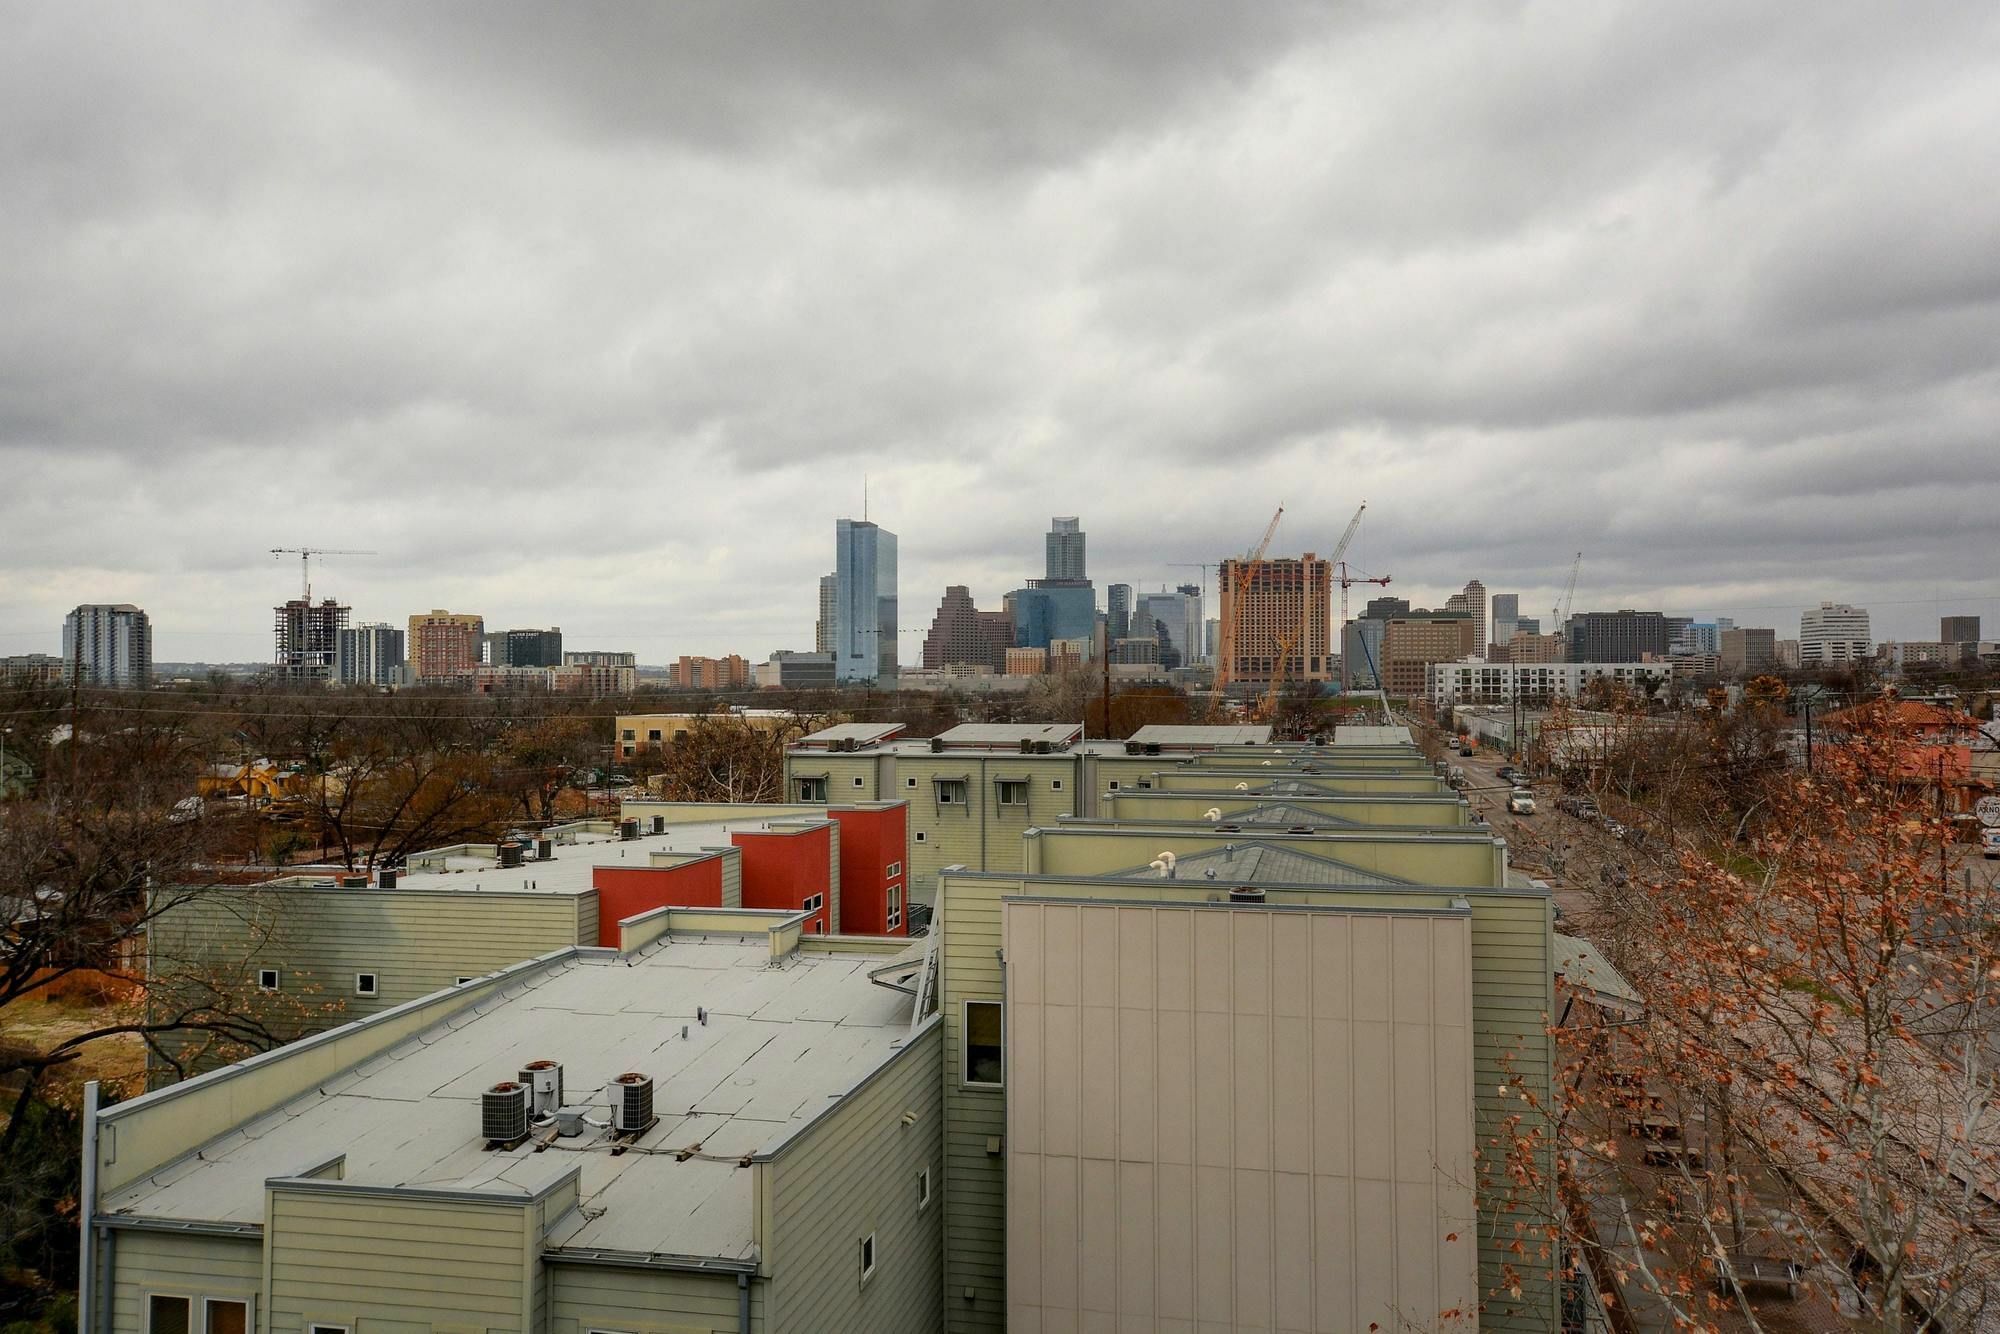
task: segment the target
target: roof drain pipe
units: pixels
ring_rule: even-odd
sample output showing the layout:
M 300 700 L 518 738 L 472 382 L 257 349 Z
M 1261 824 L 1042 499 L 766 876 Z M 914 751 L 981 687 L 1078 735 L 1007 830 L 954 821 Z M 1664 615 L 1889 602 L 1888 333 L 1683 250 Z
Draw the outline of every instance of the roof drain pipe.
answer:
M 748 1273 L 739 1272 L 737 1276 L 738 1286 L 739 1329 L 742 1334 L 751 1334 L 751 1299 Z

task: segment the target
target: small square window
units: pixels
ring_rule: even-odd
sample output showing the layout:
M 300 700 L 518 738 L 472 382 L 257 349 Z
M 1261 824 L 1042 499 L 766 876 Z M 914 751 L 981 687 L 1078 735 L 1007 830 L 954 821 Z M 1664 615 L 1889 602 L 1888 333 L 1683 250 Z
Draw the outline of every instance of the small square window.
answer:
M 864 777 L 857 775 L 852 778 L 852 786 L 856 788 L 860 788 L 864 787 Z
M 923 831 L 917 831 L 914 836 L 914 841 L 919 844 L 927 843 L 927 834 Z
M 662 731 L 659 729 L 650 729 L 648 732 L 648 740 L 656 742 L 662 740 Z
M 358 996 L 371 997 L 378 995 L 378 979 L 376 974 L 370 973 L 360 973 L 356 975 L 355 991 Z
M 861 1281 L 867 1281 L 876 1270 L 876 1236 L 872 1233 L 862 1239 L 860 1245 Z
M 1051 779 L 1051 791 L 1059 791 L 1063 790 L 1063 780 L 1059 778 Z
M 917 1197 L 918 1207 L 920 1211 L 928 1207 L 931 1199 L 931 1176 L 930 1171 L 927 1167 L 919 1170 L 917 1177 Z
M 280 974 L 278 969 L 261 969 L 258 974 L 258 989 L 267 992 L 276 992 L 280 986 Z
M 634 729 L 623 729 L 621 739 L 626 742 L 633 742 L 636 738 Z
M 1149 789 L 1153 786 L 1151 780 L 1141 779 L 1137 785 L 1139 789 Z
M 1110 780 L 1108 784 L 1109 790 L 1119 790 L 1120 784 L 1118 780 Z
M 910 789 L 915 789 L 918 785 L 918 779 L 912 776 L 906 778 L 906 787 Z
M 189 1297 L 156 1295 L 147 1298 L 147 1334 L 192 1334 L 192 1303 Z

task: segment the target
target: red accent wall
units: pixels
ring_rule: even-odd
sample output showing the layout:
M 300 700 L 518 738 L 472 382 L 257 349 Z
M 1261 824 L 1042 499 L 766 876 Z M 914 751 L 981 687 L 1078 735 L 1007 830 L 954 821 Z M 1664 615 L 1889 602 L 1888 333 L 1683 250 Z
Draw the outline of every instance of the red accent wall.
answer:
M 599 946 L 615 947 L 619 944 L 618 921 L 664 906 L 687 907 L 722 907 L 722 857 L 712 856 L 673 867 L 593 867 L 592 882 L 599 895 Z
M 907 896 L 908 884 L 908 804 L 899 802 L 883 809 L 831 808 L 828 814 L 840 827 L 841 932 L 846 934 L 907 936 L 908 932 Z M 902 920 L 894 928 L 886 925 L 888 888 L 895 884 L 905 896 Z M 887 872 L 891 865 L 901 868 L 893 878 Z
M 731 842 L 741 853 L 743 908 L 779 909 L 800 912 L 808 898 L 818 895 L 822 903 L 805 927 L 806 934 L 829 934 L 835 930 L 831 919 L 831 828 L 823 824 L 801 832 L 749 831 L 732 833 Z

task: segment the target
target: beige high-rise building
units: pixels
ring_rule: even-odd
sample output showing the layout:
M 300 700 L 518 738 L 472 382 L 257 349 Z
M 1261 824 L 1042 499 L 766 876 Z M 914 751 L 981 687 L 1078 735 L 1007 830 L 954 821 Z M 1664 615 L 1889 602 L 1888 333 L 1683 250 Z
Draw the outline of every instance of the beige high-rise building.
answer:
M 1499 648 L 1496 660 L 1517 664 L 1532 663 L 1560 663 L 1566 661 L 1567 641 L 1563 634 L 1517 634 Z
M 1330 640 L 1331 563 L 1309 552 L 1300 558 L 1277 558 L 1248 562 L 1238 559 L 1224 560 L 1218 573 L 1221 600 L 1219 662 L 1229 684 L 1268 686 L 1276 674 L 1286 681 L 1328 681 L 1333 678 L 1336 660 Z
M 1775 632 L 1770 629 L 1732 627 L 1719 632 L 1719 670 L 1728 674 L 1754 673 L 1778 665 Z
M 1459 593 L 1449 596 L 1443 609 L 1448 612 L 1461 612 L 1471 618 L 1474 629 L 1474 641 L 1473 652 L 1475 656 L 1486 657 L 1488 645 L 1488 601 L 1487 590 L 1481 581 L 1473 578 Z
M 430 613 L 413 615 L 409 618 L 406 650 L 411 679 L 419 683 L 444 683 L 469 679 L 480 664 L 484 626 L 483 617 L 475 614 L 459 614 L 434 608 Z
M 1474 654 L 1475 624 L 1471 617 L 1461 612 L 1414 612 L 1387 620 L 1381 646 L 1383 686 L 1389 695 L 1406 698 L 1422 697 L 1428 691 L 1427 668 L 1433 663 L 1454 661 Z

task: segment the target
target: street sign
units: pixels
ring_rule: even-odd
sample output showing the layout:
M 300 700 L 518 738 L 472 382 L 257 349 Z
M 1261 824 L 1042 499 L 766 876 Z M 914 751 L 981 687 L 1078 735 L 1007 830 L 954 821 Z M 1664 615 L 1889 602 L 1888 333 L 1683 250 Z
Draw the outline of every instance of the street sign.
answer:
M 1980 798 L 1975 804 L 1975 813 L 1983 826 L 1990 828 L 2000 827 L 2000 796 L 1990 795 Z

